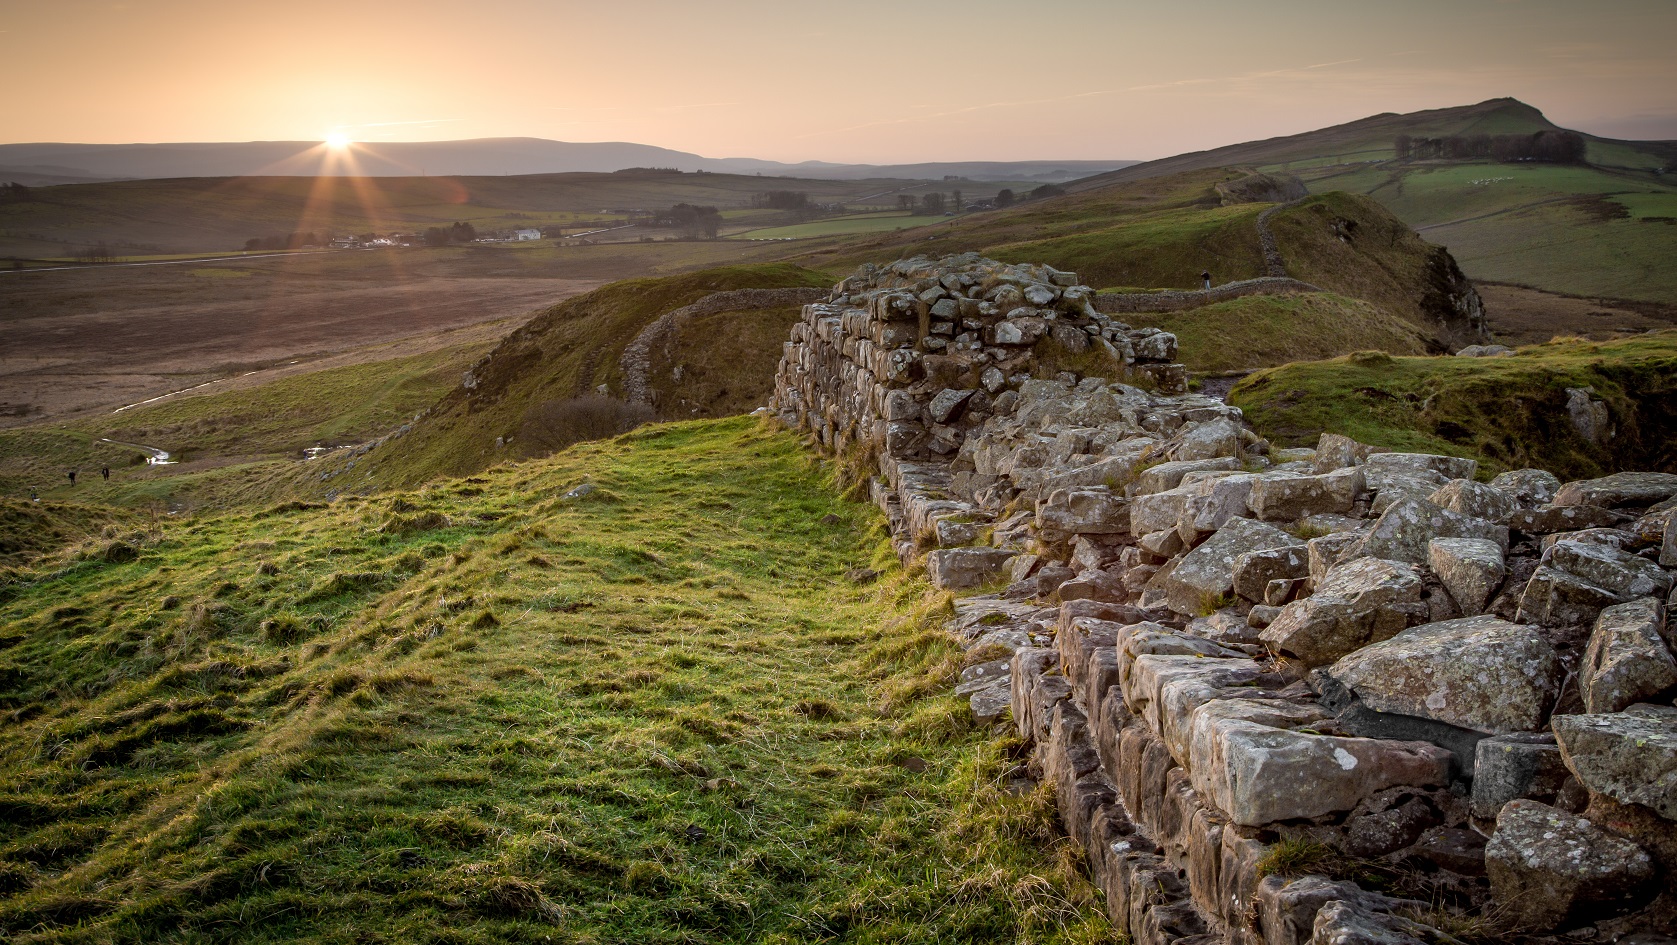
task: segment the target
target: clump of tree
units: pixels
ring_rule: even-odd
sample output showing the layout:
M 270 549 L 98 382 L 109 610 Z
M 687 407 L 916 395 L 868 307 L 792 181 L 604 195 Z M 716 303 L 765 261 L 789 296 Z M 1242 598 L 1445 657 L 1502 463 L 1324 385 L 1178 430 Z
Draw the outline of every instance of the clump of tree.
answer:
M 1043 184 L 1029 192 L 1028 199 L 1041 199 L 1063 195 L 1067 192 L 1062 188 L 1053 184 Z
M 547 455 L 579 442 L 603 439 L 622 434 L 656 418 L 651 406 L 626 401 L 599 394 L 590 394 L 579 397 L 547 401 L 531 407 L 525 412 L 518 437 L 529 455 Z
M 946 209 L 946 195 L 940 192 L 931 192 L 921 196 L 921 211 L 928 215 L 941 215 Z
M 14 181 L 0 186 L 0 203 L 18 203 L 25 202 L 34 198 L 31 189 Z
M 472 242 L 479 237 L 473 225 L 468 222 L 456 222 L 447 228 L 439 227 L 429 227 L 423 234 L 424 241 L 428 246 L 439 247 L 458 242 Z
M 654 216 L 653 224 L 657 226 L 675 227 L 684 238 L 695 239 L 702 237 L 713 238 L 718 234 L 723 218 L 715 206 L 702 206 L 680 203 Z
M 803 210 L 809 206 L 809 196 L 807 192 L 783 190 L 774 190 L 763 193 L 754 194 L 752 198 L 752 206 L 759 209 L 794 210 Z
M 1005 208 L 1011 206 L 1015 201 L 1015 193 L 1010 189 L 1006 188 L 999 190 L 992 202 L 996 208 Z
M 1398 136 L 1393 140 L 1397 160 L 1448 159 L 1452 160 L 1489 159 L 1502 162 L 1521 161 L 1535 161 L 1576 164 L 1585 162 L 1587 145 L 1582 135 L 1569 131 L 1542 131 L 1531 134 L 1478 135 L 1433 137 Z

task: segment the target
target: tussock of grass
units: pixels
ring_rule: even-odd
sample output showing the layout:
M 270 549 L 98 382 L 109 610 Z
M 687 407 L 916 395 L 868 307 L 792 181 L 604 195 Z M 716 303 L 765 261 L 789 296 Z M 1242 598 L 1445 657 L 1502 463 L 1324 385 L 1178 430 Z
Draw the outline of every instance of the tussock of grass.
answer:
M 1220 372 L 1252 370 L 1297 361 L 1321 360 L 1373 348 L 1397 354 L 1417 355 L 1426 353 L 1426 337 L 1413 324 L 1359 300 L 1325 292 L 1283 296 L 1252 296 L 1180 312 L 1123 316 L 1131 324 L 1164 328 L 1179 337 L 1179 359 L 1193 371 Z
M 937 628 L 951 602 L 892 566 L 871 508 L 843 503 L 791 435 L 740 419 L 670 426 L 651 436 L 581 446 L 550 461 L 502 468 L 395 503 L 363 502 L 162 522 L 135 560 L 27 572 L 0 610 L 0 934 L 14 941 L 618 941 L 1097 942 L 1111 936 L 1075 853 L 1057 837 L 1047 792 L 1015 797 L 1004 788 L 1015 756 L 970 725 L 962 702 L 947 693 L 961 654 Z M 391 515 L 417 515 L 422 507 L 465 525 L 410 535 L 381 528 Z M 622 500 L 546 503 L 586 478 Z M 861 588 L 842 575 L 869 561 L 887 573 Z M 253 576 L 253 555 L 278 565 Z

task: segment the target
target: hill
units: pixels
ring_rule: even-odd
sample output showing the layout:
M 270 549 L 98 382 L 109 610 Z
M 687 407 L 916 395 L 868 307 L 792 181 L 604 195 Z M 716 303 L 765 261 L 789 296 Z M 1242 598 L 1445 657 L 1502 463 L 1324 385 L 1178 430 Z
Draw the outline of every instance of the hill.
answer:
M 1494 358 L 1413 358 L 1368 351 L 1330 360 L 1283 365 L 1252 374 L 1232 389 L 1229 398 L 1264 435 L 1286 445 L 1313 443 L 1326 431 L 1399 451 L 1433 452 L 1475 458 L 1488 473 L 1530 467 L 1545 468 L 1567 478 L 1588 478 L 1631 469 L 1677 472 L 1677 423 L 1677 331 L 1665 331 L 1605 342 L 1566 339 L 1520 348 L 1514 356 Z
M 1143 163 L 1065 185 L 1073 193 L 1190 171 L 1233 166 L 1297 175 L 1315 194 L 1337 190 L 1371 196 L 1430 241 L 1447 246 L 1470 277 L 1518 284 L 1566 294 L 1677 304 L 1677 275 L 1662 262 L 1677 252 L 1677 230 L 1665 221 L 1677 218 L 1677 180 L 1665 171 L 1677 167 L 1677 142 L 1634 142 L 1584 135 L 1585 163 L 1498 162 L 1486 159 L 1401 159 L 1394 148 L 1397 137 L 1439 138 L 1564 132 L 1530 105 L 1504 97 L 1468 106 L 1401 114 L 1383 114 L 1307 133 L 1250 142 Z
M 348 155 L 333 152 L 317 141 L 116 144 L 34 143 L 0 144 L 0 180 L 53 183 L 82 179 L 139 179 L 264 176 L 368 176 L 372 177 L 520 175 L 614 171 L 649 167 L 736 174 L 756 174 L 817 179 L 912 178 L 938 180 L 951 176 L 998 180 L 1063 181 L 1135 163 L 1131 161 L 1052 160 L 1007 162 L 935 162 L 906 165 L 843 164 L 817 161 L 789 163 L 749 158 L 712 158 L 656 146 L 624 142 L 567 142 L 536 138 L 518 137 L 421 142 L 365 142 L 353 144 Z
M 130 525 L 6 576 L 0 594 L 0 936 L 18 943 L 234 938 L 248 942 L 527 942 L 562 936 L 578 941 L 796 941 L 813 928 L 843 930 L 851 942 L 1092 941 L 1111 934 L 1086 881 L 1055 847 L 1050 791 L 1009 794 L 1007 743 L 972 725 L 964 700 L 947 693 L 962 656 L 940 627 L 949 605 L 899 569 L 882 543 L 879 513 L 841 500 L 793 436 L 741 419 L 666 427 L 406 495 Z M 867 564 L 886 572 L 879 586 L 857 587 L 842 575 Z

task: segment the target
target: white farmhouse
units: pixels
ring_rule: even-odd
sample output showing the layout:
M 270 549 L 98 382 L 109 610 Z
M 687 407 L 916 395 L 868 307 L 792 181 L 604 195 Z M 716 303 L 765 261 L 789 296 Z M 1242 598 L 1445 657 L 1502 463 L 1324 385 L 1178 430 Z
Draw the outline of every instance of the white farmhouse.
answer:
M 542 238 L 541 230 L 536 229 L 520 229 L 515 231 L 515 241 L 536 241 Z

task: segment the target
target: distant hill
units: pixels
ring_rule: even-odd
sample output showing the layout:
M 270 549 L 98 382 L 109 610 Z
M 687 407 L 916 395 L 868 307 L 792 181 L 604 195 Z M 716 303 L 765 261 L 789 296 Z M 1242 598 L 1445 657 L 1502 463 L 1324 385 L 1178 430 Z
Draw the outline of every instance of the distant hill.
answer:
M 1198 170 L 1241 166 L 1298 178 L 1315 194 L 1343 191 L 1372 197 L 1429 241 L 1448 247 L 1469 277 L 1574 295 L 1677 305 L 1677 274 L 1669 265 L 1677 249 L 1677 141 L 1627 141 L 1584 135 L 1586 162 L 1569 164 L 1489 159 L 1400 159 L 1394 145 L 1399 136 L 1443 138 L 1564 132 L 1534 107 L 1510 97 L 1467 106 L 1371 117 L 1306 133 L 1237 144 L 1135 165 L 1065 184 L 1074 193 Z
M 952 162 L 893 165 L 844 164 L 814 161 L 792 164 L 749 158 L 713 158 L 649 145 L 621 142 L 580 143 L 521 137 L 428 142 L 360 143 L 353 147 L 353 163 L 311 141 L 116 144 L 28 143 L 0 145 L 0 178 L 30 185 L 72 182 L 77 180 L 263 176 L 485 176 L 614 171 L 638 167 L 844 180 L 879 177 L 939 180 L 949 176 L 986 180 L 1062 182 L 1136 163 L 1122 160 L 1090 161 Z

